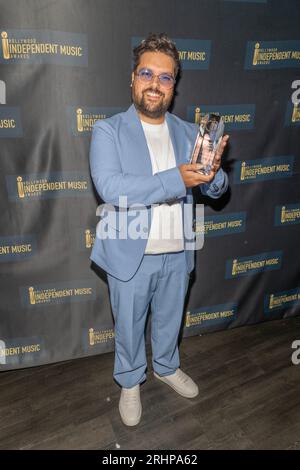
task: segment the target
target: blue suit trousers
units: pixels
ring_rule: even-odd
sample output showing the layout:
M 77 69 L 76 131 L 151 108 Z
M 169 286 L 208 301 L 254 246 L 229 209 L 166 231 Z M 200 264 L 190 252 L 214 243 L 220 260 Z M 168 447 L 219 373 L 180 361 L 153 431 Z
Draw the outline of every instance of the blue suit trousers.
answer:
M 115 324 L 115 352 L 114 379 L 123 387 L 129 388 L 144 381 L 146 377 L 145 327 L 149 305 L 151 306 L 151 331 L 152 361 L 153 369 L 160 375 L 171 375 L 180 365 L 178 346 L 178 337 L 182 320 L 184 303 L 189 281 L 189 274 L 184 250 L 180 252 L 149 255 L 144 255 L 137 271 L 129 281 L 123 281 L 107 274 L 110 294 L 110 298 Z

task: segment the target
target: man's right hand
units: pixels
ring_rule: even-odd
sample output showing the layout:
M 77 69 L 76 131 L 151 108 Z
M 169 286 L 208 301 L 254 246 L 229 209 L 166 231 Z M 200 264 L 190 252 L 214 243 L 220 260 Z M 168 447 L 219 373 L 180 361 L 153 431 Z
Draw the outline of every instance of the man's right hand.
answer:
M 182 178 L 184 183 L 187 188 L 194 187 L 200 184 L 206 183 L 210 183 L 213 179 L 216 173 L 215 171 L 212 171 L 207 175 L 197 172 L 201 167 L 201 165 L 196 163 L 192 163 L 194 164 L 183 164 L 178 167 Z

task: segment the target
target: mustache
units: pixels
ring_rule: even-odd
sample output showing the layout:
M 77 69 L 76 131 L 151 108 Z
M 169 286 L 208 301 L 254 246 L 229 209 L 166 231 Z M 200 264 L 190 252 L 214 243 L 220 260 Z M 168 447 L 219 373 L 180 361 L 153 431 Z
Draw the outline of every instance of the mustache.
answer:
M 148 92 L 151 92 L 159 94 L 161 96 L 165 96 L 160 90 L 152 88 L 149 88 L 145 90 L 144 89 L 143 94 L 144 94 Z

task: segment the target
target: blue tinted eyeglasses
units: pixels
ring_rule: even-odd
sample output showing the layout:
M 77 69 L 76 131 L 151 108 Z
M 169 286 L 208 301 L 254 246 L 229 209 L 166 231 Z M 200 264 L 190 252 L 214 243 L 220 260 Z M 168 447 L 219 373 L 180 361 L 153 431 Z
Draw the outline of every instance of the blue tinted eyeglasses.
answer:
M 160 85 L 164 87 L 165 88 L 171 88 L 175 85 L 175 80 L 173 76 L 167 73 L 162 73 L 158 75 L 155 75 L 151 69 L 143 68 L 134 74 L 138 77 L 138 79 L 145 83 L 149 83 L 153 81 L 154 77 L 158 77 Z

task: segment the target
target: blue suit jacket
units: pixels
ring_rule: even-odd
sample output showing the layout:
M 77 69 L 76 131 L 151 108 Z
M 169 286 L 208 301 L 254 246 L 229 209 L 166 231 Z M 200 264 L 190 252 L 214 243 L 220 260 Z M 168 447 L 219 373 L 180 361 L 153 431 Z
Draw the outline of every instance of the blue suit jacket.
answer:
M 193 198 L 191 189 L 185 187 L 179 171 L 178 166 L 189 161 L 197 131 L 197 125 L 182 120 L 174 115 L 166 112 L 166 119 L 175 155 L 177 167 L 154 174 L 153 176 L 150 156 L 144 132 L 138 115 L 135 106 L 131 105 L 126 112 L 117 114 L 110 118 L 96 122 L 93 129 L 90 152 L 90 165 L 92 178 L 97 191 L 104 202 L 110 205 L 120 217 L 107 219 L 109 227 L 117 236 L 113 238 L 105 238 L 96 236 L 94 245 L 91 253 L 91 260 L 111 275 L 125 281 L 130 279 L 136 272 L 144 254 L 151 225 L 151 205 L 177 199 L 182 203 L 192 203 Z M 119 204 L 119 196 L 126 196 L 128 206 L 143 204 L 149 223 L 149 231 L 139 238 L 133 239 L 126 236 L 128 225 L 132 220 L 129 213 L 134 214 L 134 209 L 123 211 Z M 201 193 L 217 199 L 227 190 L 228 182 L 227 175 L 220 168 L 211 184 L 200 184 Z M 189 273 L 194 267 L 194 251 L 185 250 Z M 104 220 L 100 220 L 97 232 Z M 192 218 L 187 222 L 192 224 Z

